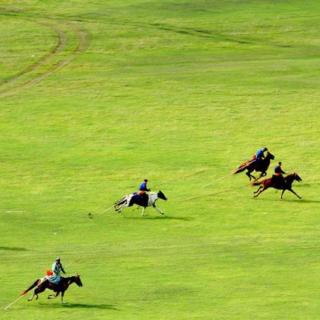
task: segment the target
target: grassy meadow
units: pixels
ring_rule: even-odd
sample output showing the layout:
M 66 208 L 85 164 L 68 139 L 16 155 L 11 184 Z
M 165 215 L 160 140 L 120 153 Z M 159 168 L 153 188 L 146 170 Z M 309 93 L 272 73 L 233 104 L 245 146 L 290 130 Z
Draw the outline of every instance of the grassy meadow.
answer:
M 70 1 L 0 0 L 0 191 L 0 307 L 0 318 L 5 320 L 100 319 L 142 320 L 225 319 L 289 319 L 318 319 L 320 311 L 320 215 L 319 109 L 320 34 L 319 1 L 223 0 L 74 0 Z M 302 200 L 287 192 L 281 201 L 280 193 L 269 189 L 257 199 L 252 198 L 253 189 L 244 174 L 233 176 L 231 171 L 262 146 L 267 146 L 276 157 L 269 170 L 269 176 L 277 161 L 281 160 L 285 171 L 299 173 L 303 181 L 294 185 Z M 41 294 L 38 301 L 28 302 L 26 296 L 8 310 L 2 310 L 50 267 L 56 256 L 60 256 L 68 275 L 80 273 L 84 287 L 71 286 L 65 296 L 65 305 L 58 300 L 47 300 L 48 292 Z M 122 216 L 106 210 L 123 195 L 135 191 L 143 178 L 148 178 L 150 187 L 164 192 L 170 200 L 157 203 L 167 214 L 162 217 L 150 208 L 143 219 L 136 208 L 127 209 Z

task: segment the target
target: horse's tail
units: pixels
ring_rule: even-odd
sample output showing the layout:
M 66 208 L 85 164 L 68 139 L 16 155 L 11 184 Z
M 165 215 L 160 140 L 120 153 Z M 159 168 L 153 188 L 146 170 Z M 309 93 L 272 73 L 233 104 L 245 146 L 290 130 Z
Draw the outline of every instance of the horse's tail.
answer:
M 233 171 L 233 174 L 237 174 L 242 172 L 248 167 L 246 166 L 241 166 L 239 167 Z
M 254 161 L 255 160 L 248 160 L 243 163 L 237 168 L 233 171 L 233 174 L 237 174 L 242 172 L 248 168 Z
M 256 180 L 252 182 L 251 183 L 252 186 L 257 186 L 262 184 L 262 181 Z
M 21 295 L 24 295 L 37 286 L 41 283 L 41 279 L 37 279 L 32 285 L 21 293 Z
M 125 202 L 126 198 L 126 196 L 123 197 L 115 202 L 114 205 L 115 206 L 120 205 Z
M 252 182 L 251 183 L 252 186 L 256 186 L 266 183 L 264 182 L 271 179 L 266 178 L 268 179 L 256 180 Z

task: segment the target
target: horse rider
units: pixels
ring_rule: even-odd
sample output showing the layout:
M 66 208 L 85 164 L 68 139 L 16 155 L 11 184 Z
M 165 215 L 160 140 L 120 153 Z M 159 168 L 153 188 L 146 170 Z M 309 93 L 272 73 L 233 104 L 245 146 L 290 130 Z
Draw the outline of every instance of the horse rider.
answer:
M 152 190 L 147 187 L 148 179 L 144 179 L 144 181 L 140 184 L 139 189 L 138 193 L 137 191 L 138 195 L 140 195 L 142 197 L 146 197 L 146 192 L 148 192 Z
M 45 279 L 52 283 L 57 284 L 60 282 L 61 278 L 60 274 L 61 272 L 64 274 L 66 273 L 63 267 L 59 256 L 58 256 L 52 265 L 51 270 L 48 270 L 46 274 Z
M 60 273 L 62 272 L 64 274 L 66 273 L 63 267 L 61 262 L 60 257 L 57 257 L 53 264 L 52 263 L 52 268 L 46 271 L 46 275 L 42 278 L 41 277 L 39 284 L 38 282 L 38 286 L 42 283 L 46 281 L 48 281 L 55 284 L 59 284 L 59 283 L 61 279 Z
M 274 169 L 274 173 L 272 177 L 272 183 L 279 183 L 282 187 L 285 184 L 285 180 L 283 176 L 285 173 L 282 169 L 281 166 L 282 166 L 282 162 L 279 162 L 277 166 Z
M 257 164 L 261 162 L 261 161 L 265 159 L 265 157 L 264 152 L 268 151 L 267 147 L 263 147 L 263 148 L 258 149 L 255 155 L 255 161 Z

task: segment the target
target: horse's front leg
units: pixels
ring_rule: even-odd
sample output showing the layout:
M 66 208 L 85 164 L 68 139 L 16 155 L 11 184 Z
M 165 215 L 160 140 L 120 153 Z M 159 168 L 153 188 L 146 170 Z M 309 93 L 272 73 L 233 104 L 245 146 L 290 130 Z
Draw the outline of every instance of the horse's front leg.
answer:
M 258 179 L 262 178 L 262 177 L 266 176 L 266 172 L 261 172 L 261 173 Z
M 302 199 L 302 197 L 297 194 L 293 189 L 288 189 L 288 190 L 298 197 L 300 199 Z
M 146 207 L 142 207 L 141 216 L 144 216 L 145 208 Z
M 62 291 L 61 294 L 61 303 L 64 304 L 64 300 L 62 299 L 64 299 L 64 295 L 65 291 Z
M 249 181 L 251 181 L 251 177 L 252 177 L 251 173 L 247 170 L 246 175 L 249 177 Z
M 283 199 L 283 195 L 286 189 L 283 189 L 281 195 L 281 199 Z
M 159 209 L 155 204 L 153 204 L 153 208 L 159 213 L 162 215 L 164 215 L 164 212 Z

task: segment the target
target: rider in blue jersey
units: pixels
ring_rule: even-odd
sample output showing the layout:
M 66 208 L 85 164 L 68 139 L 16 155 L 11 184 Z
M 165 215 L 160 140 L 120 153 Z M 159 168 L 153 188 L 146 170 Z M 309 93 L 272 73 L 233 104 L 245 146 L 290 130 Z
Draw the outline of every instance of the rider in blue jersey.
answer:
M 139 189 L 140 190 L 136 193 L 141 197 L 144 198 L 145 202 L 146 200 L 147 202 L 148 196 L 146 192 L 152 191 L 147 187 L 148 179 L 144 179 L 144 181 L 140 184 Z
M 52 265 L 52 267 L 51 269 L 53 273 L 49 278 L 48 276 L 48 280 L 53 283 L 57 284 L 60 282 L 61 278 L 60 274 L 61 272 L 64 274 L 66 273 L 64 269 L 60 260 L 60 257 L 57 257 L 55 261 Z
M 145 194 L 147 192 L 151 190 L 147 187 L 148 180 L 147 179 L 143 179 L 145 180 L 140 184 L 139 189 L 139 190 L 138 194 L 141 195 Z
M 255 157 L 256 155 L 256 160 L 260 161 L 261 160 L 265 159 L 265 157 L 264 152 L 269 150 L 265 147 L 263 148 L 261 148 L 257 151 Z

